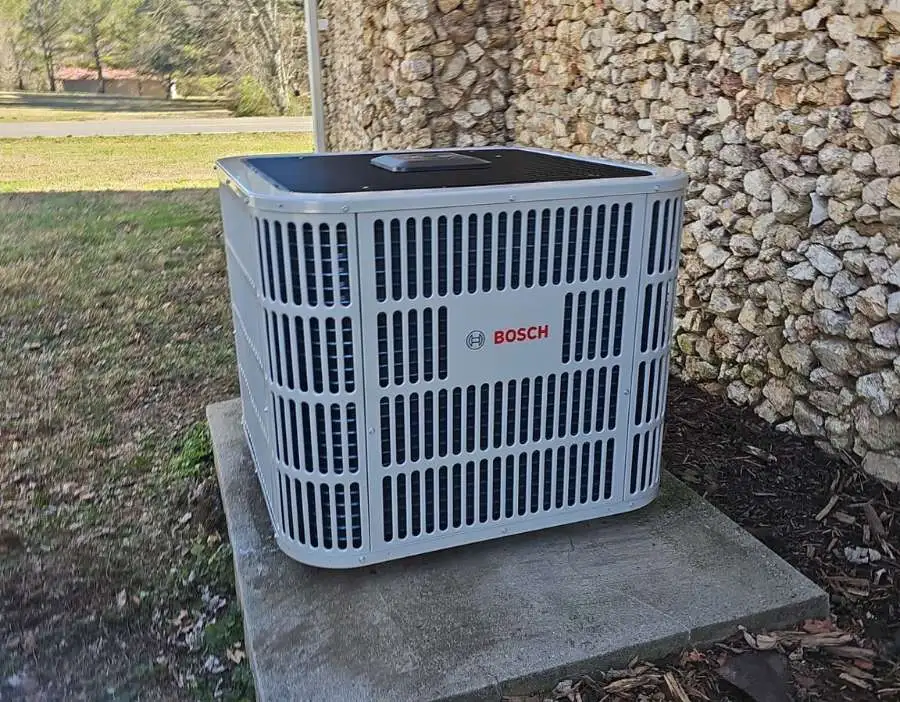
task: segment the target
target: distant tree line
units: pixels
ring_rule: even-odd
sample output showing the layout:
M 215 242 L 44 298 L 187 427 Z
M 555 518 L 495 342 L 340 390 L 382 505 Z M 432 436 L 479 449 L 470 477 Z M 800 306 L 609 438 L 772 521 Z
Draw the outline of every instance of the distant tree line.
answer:
M 245 99 L 267 101 L 277 113 L 288 113 L 306 90 L 306 59 L 302 0 L 0 0 L 0 88 L 23 90 L 60 90 L 57 73 L 61 66 L 76 66 L 90 69 L 103 86 L 104 72 L 111 68 L 128 68 L 157 77 L 169 84 L 176 80 L 205 86 L 205 92 L 237 94 Z

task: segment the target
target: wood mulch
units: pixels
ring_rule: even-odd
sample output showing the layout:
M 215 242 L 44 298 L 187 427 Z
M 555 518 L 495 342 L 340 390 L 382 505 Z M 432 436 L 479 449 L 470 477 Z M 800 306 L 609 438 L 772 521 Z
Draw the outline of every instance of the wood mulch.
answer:
M 592 702 L 603 700 L 779 700 L 900 700 L 900 493 L 863 473 L 851 456 L 826 454 L 808 440 L 777 431 L 750 412 L 674 379 L 670 383 L 664 455 L 666 468 L 830 594 L 832 619 L 806 622 L 792 632 L 737 632 L 731 640 L 705 650 L 692 650 L 654 664 L 635 660 L 627 669 L 560 683 L 552 693 L 509 700 Z

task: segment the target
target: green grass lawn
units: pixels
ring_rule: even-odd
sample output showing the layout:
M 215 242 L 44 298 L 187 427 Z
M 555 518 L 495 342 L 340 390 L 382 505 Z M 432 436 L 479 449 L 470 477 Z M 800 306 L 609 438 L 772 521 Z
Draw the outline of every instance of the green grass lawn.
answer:
M 215 184 L 213 165 L 216 159 L 225 156 L 242 154 L 300 152 L 309 151 L 313 145 L 311 135 L 303 133 L 274 133 L 260 134 L 241 133 L 230 134 L 12 139 L 0 139 L 0 193 L 23 192 L 119 190 L 159 190 L 208 187 Z
M 217 198 L 214 188 L 155 190 L 178 185 L 213 185 L 212 160 L 225 154 L 303 150 L 310 145 L 306 135 L 231 135 L 0 141 L 0 298 L 0 576 L 0 700 L 10 692 L 4 685 L 12 676 L 39 691 L 35 699 L 175 700 L 252 698 L 252 683 L 245 657 L 231 571 L 231 558 L 203 423 L 205 405 L 237 394 L 227 283 Z

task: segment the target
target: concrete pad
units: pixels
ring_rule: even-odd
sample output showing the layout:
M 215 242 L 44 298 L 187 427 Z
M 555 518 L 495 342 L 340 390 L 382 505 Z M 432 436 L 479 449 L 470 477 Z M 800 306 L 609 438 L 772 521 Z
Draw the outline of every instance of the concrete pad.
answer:
M 238 592 L 244 614 L 246 644 L 261 702 L 297 700 L 496 700 L 503 694 L 529 692 L 554 685 L 558 680 L 623 664 L 634 655 L 658 657 L 690 645 L 707 643 L 732 635 L 740 623 L 754 630 L 789 626 L 805 618 L 827 616 L 827 594 L 672 477 L 664 477 L 661 498 L 637 513 L 502 539 L 352 571 L 328 571 L 300 565 L 278 551 L 240 424 L 240 406 L 237 400 L 211 405 L 207 410 L 215 458 L 234 556 Z

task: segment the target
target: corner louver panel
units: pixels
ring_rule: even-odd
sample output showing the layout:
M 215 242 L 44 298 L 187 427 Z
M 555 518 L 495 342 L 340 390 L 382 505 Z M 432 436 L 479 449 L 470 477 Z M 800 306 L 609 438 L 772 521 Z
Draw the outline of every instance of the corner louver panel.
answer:
M 631 421 L 633 426 L 629 463 L 629 475 L 626 487 L 628 495 L 639 495 L 657 487 L 659 479 L 663 417 L 666 398 L 677 267 L 681 239 L 682 199 L 674 197 L 651 199 L 648 204 L 649 220 L 645 249 L 639 302 L 640 322 L 638 343 L 635 352 L 635 371 Z
M 245 402 L 245 423 L 274 523 L 281 538 L 308 549 L 349 552 L 368 548 L 364 441 L 360 434 L 362 392 L 359 361 L 361 357 L 358 285 L 355 280 L 358 267 L 352 220 L 335 217 L 306 217 L 301 220 L 269 216 L 252 218 L 251 237 L 227 237 L 229 265 L 242 392 Z

